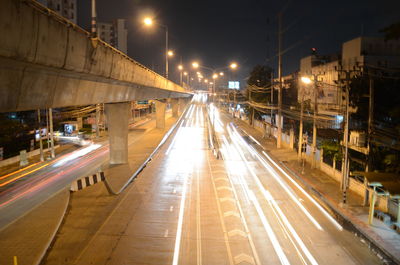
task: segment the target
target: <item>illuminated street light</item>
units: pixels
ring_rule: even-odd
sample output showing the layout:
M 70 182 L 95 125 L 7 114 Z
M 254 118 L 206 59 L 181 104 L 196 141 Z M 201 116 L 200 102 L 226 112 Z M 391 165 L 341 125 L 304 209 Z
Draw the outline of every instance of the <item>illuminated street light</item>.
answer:
M 220 72 L 219 74 L 220 76 L 224 76 L 224 72 Z
M 165 28 L 165 76 L 168 80 L 168 56 L 173 56 L 173 52 L 168 49 L 168 28 L 166 25 L 158 24 L 158 23 L 156 24 L 164 28 Z M 153 21 L 150 17 L 146 17 L 143 22 L 147 26 L 151 26 L 153 25 Z
M 153 20 L 151 18 L 147 17 L 144 19 L 144 24 L 148 26 L 152 25 L 153 24 Z
M 214 79 L 218 78 L 218 74 L 213 74 L 212 78 Z
M 186 76 L 189 74 L 186 72 L 182 73 Z
M 311 83 L 311 79 L 308 77 L 301 77 L 301 81 L 306 84 L 310 84 Z
M 183 66 L 182 65 L 178 65 L 178 69 L 181 70 L 183 70 Z
M 238 67 L 237 63 L 231 63 L 230 66 L 231 69 L 236 69 Z
M 199 67 L 199 63 L 197 62 L 193 62 L 192 64 L 193 68 L 197 69 Z

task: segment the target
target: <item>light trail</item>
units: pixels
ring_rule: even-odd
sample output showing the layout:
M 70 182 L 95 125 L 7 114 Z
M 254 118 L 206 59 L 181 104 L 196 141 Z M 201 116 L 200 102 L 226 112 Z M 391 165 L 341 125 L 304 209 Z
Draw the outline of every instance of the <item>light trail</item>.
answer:
M 20 193 L 19 193 L 10 199 L 0 204 L 0 208 L 9 204 L 20 198 L 25 195 L 38 190 L 46 186 L 50 183 L 67 174 L 71 173 L 72 171 L 77 169 L 85 165 L 89 162 L 90 162 L 99 156 L 100 156 L 104 154 L 109 151 L 107 150 L 103 150 L 97 154 L 90 157 L 86 160 L 76 164 L 76 165 L 71 167 L 64 171 L 61 171 L 54 175 L 40 182 L 26 190 Z
M 285 225 L 287 227 L 291 234 L 295 239 L 298 244 L 307 257 L 310 262 L 314 265 L 318 265 L 317 261 L 315 259 L 309 251 L 289 221 L 273 198 L 269 191 L 265 191 L 266 196 L 268 201 L 273 207 L 276 211 Z
M 253 203 L 266 231 L 268 235 L 274 249 L 277 254 L 280 261 L 282 265 L 288 265 L 290 264 L 281 246 L 280 245 L 278 240 L 274 232 L 262 210 L 260 205 L 255 196 L 253 192 L 251 190 L 249 191 L 250 199 Z
M 240 183 L 244 191 L 245 197 L 248 196 L 250 201 L 252 202 L 267 234 L 276 253 L 282 265 L 289 265 L 290 263 L 285 254 L 277 238 L 262 209 L 253 191 L 249 188 L 248 184 L 243 176 L 239 173 Z M 242 159 L 242 162 L 246 165 L 248 170 L 252 174 L 257 185 L 262 192 L 264 189 L 258 178 L 254 173 L 250 167 L 249 168 L 248 162 L 245 158 L 244 155 L 237 144 L 233 139 L 231 134 L 232 143 L 233 142 L 236 150 L 239 154 Z M 228 144 L 226 138 L 223 138 L 224 144 Z M 228 168 L 229 170 L 229 165 Z
M 312 197 L 289 175 L 264 151 L 262 151 L 263 155 L 284 175 L 294 184 L 296 188 L 297 188 L 316 206 L 324 216 L 326 216 L 331 223 L 339 230 L 342 231 L 343 227 Z M 274 172 L 273 175 L 278 181 L 279 183 L 279 176 L 277 176 L 276 171 L 269 165 L 267 163 L 257 152 L 254 148 L 250 146 L 246 143 L 247 149 L 252 150 L 251 152 L 256 155 L 256 156 L 266 169 L 270 171 L 270 172 Z M 236 132 L 239 137 L 242 138 L 233 125 L 232 127 Z M 260 147 L 264 149 L 261 144 L 258 141 L 257 143 Z M 247 132 L 245 132 L 247 135 L 251 137 Z
M 48 163 L 45 164 L 39 167 L 27 172 L 23 174 L 13 178 L 0 184 L 0 188 L 1 187 L 8 185 L 8 184 L 17 180 L 29 174 L 41 169 L 42 168 L 48 165 Z
M 1 176 L 0 179 L 0 180 L 3 179 L 4 179 L 12 175 L 16 174 L 20 172 L 28 169 L 42 162 L 38 162 L 33 164 L 32 164 L 28 166 L 18 170 L 10 173 L 6 175 Z
M 295 181 L 281 168 L 270 158 L 268 154 L 263 151 L 262 152 L 269 160 L 272 163 L 292 182 L 311 202 L 323 213 L 323 215 L 327 217 L 334 225 L 338 230 L 342 231 L 344 229 L 343 228 L 327 211 L 313 198 Z
M 293 227 L 287 218 L 276 203 L 272 196 L 264 187 L 258 177 L 250 166 L 243 153 L 240 148 L 236 142 L 234 142 L 235 147 L 241 156 L 247 167 L 249 171 L 253 177 L 257 186 L 269 204 L 275 209 L 283 223 L 288 229 L 290 233 L 290 236 L 294 237 L 297 243 L 312 265 L 319 265 L 308 249 L 302 241 Z M 250 198 L 255 198 L 251 200 L 257 200 L 253 192 L 249 190 Z M 257 212 L 262 211 L 260 206 L 255 205 L 257 209 L 258 206 Z M 301 253 L 298 253 L 301 259 L 303 259 Z M 296 245 L 292 242 L 295 248 L 297 249 Z M 284 230 L 286 233 L 288 231 Z M 279 219 L 277 215 L 278 221 Z M 259 205 L 258 201 L 257 202 Z
M 179 213 L 177 230 L 175 242 L 173 260 L 172 265 L 177 265 L 179 261 L 179 256 L 181 239 L 182 235 L 182 229 L 183 223 L 184 211 L 186 196 L 187 184 L 187 180 L 188 176 L 185 176 L 183 185 L 182 194 Z
M 255 151 L 250 149 L 249 146 L 239 134 L 233 126 L 231 126 L 233 131 L 233 132 L 231 137 L 235 138 L 245 146 L 247 147 L 248 151 L 258 158 L 258 159 L 263 165 L 271 174 L 274 178 L 286 192 L 289 196 L 307 217 L 316 227 L 317 229 L 322 231 L 323 230 L 321 226 L 315 219 L 299 201 L 294 194 L 275 172 L 269 167 Z M 250 166 L 248 166 L 250 171 L 255 179 L 257 184 L 260 188 L 264 189 L 262 184 Z M 241 150 L 239 146 L 237 146 L 238 151 L 241 155 L 243 160 L 248 163 L 246 159 L 245 158 L 243 151 Z M 237 144 L 234 140 L 233 142 L 234 142 L 236 146 Z M 231 133 L 230 129 L 228 132 Z

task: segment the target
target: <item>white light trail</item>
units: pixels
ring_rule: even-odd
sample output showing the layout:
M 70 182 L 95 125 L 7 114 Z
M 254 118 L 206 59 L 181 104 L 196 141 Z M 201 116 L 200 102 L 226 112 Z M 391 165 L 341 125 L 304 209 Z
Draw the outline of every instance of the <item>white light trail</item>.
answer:
M 263 212 L 260 205 L 257 200 L 253 192 L 249 191 L 250 198 L 253 203 L 266 231 L 268 235 L 274 249 L 277 254 L 280 261 L 282 265 L 288 265 L 290 264 L 281 246 L 280 245 L 278 240 Z
M 313 198 L 291 177 L 277 164 L 274 162 L 266 152 L 262 151 L 262 152 L 275 167 L 279 169 L 279 171 L 287 177 L 303 194 L 320 210 L 341 232 L 343 229 L 343 228 L 327 211 Z
M 294 202 L 301 210 L 307 217 L 316 227 L 317 229 L 322 231 L 323 229 L 321 226 L 315 219 L 299 201 L 295 195 L 289 188 L 281 179 L 277 173 L 267 164 L 265 162 L 259 154 L 247 144 L 239 134 L 236 129 L 232 126 L 234 133 L 231 137 L 234 137 L 245 146 L 247 147 L 248 151 L 254 155 L 269 172 L 285 191 Z M 255 179 L 256 183 L 263 189 L 263 186 L 258 178 L 253 171 L 250 166 L 249 169 Z M 245 159 L 245 157 L 243 151 L 241 151 L 239 146 L 237 146 L 237 148 L 243 159 L 245 161 L 248 163 Z M 237 145 L 237 143 L 234 144 Z
M 276 203 L 272 196 L 264 187 L 260 181 L 258 177 L 250 166 L 245 158 L 244 154 L 238 145 L 235 142 L 236 149 L 240 154 L 243 160 L 246 164 L 249 171 L 253 177 L 259 189 L 265 198 L 274 209 L 275 209 L 283 223 L 288 229 L 292 237 L 294 237 L 297 243 L 310 261 L 312 265 L 319 265 L 315 259 L 302 241 L 293 227 L 287 218 Z M 263 219 L 261 207 L 259 205 L 258 200 L 257 202 L 258 206 L 256 205 L 256 209 L 262 220 L 264 227 L 265 225 Z M 250 197 L 255 204 L 256 197 L 253 192 L 249 190 Z M 302 259 L 300 252 L 299 254 Z
M 186 185 L 188 176 L 185 176 L 183 185 L 182 194 L 180 205 L 179 215 L 178 222 L 177 231 L 176 235 L 174 251 L 173 260 L 173 265 L 177 265 L 179 260 L 180 244 L 181 243 L 182 231 L 184 212 L 185 203 L 186 197 L 186 192 L 187 188 Z
M 270 193 L 271 192 L 265 191 L 265 194 L 267 197 L 268 202 L 273 206 L 283 222 L 290 232 L 291 234 L 295 239 L 298 244 L 309 260 L 313 265 L 318 265 L 318 263 L 300 238 L 297 233 L 288 220 Z
M 93 144 L 85 148 L 79 150 L 72 153 L 66 157 L 60 160 L 56 163 L 52 166 L 54 167 L 57 167 L 66 163 L 74 159 L 85 155 L 97 149 L 102 146 L 99 144 Z

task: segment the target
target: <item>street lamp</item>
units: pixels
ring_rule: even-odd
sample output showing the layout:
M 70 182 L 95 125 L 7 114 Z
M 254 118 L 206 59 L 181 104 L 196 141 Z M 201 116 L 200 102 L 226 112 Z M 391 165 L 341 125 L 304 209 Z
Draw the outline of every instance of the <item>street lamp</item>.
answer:
M 189 73 L 185 71 L 183 74 L 184 74 L 185 77 L 186 75 L 187 81 L 187 85 L 191 86 L 190 85 L 189 79 L 190 81 Z
M 199 68 L 199 63 L 197 62 L 193 62 L 192 65 L 194 69 L 195 67 L 195 69 Z
M 173 52 L 168 49 L 168 27 L 165 25 L 164 25 L 157 23 L 159 26 L 164 28 L 165 30 L 165 68 L 165 76 L 168 80 L 168 56 L 173 56 Z M 153 25 L 153 21 L 152 18 L 148 17 L 146 17 L 143 22 L 147 26 L 151 26 Z
M 238 67 L 237 63 L 231 63 L 230 66 L 231 69 L 236 69 Z
M 313 125 L 313 139 L 312 144 L 313 154 L 312 163 L 312 167 L 315 168 L 316 164 L 316 160 L 315 156 L 317 147 L 316 145 L 317 135 L 317 124 L 316 126 L 317 118 L 317 114 L 318 110 L 317 105 L 317 75 L 313 75 L 313 79 L 312 81 L 309 77 L 301 77 L 302 82 L 307 85 L 311 83 L 313 81 L 314 83 L 314 104 Z M 301 125 L 301 132 L 302 130 L 303 103 L 303 99 L 302 97 L 301 108 L 301 115 L 300 113 L 301 118 L 301 122 L 300 127 Z M 304 96 L 304 92 L 302 96 L 303 98 Z
M 180 85 L 182 85 L 182 76 L 183 72 L 182 74 L 183 67 L 184 66 L 180 64 L 179 66 L 178 64 L 178 68 L 180 72 Z

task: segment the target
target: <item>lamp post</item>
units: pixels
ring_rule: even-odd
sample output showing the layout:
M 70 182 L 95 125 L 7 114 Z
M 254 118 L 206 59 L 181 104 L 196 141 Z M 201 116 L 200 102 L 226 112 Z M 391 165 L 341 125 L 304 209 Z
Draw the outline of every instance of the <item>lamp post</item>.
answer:
M 190 81 L 190 77 L 188 72 L 184 71 L 186 72 L 183 72 L 183 75 L 186 76 L 187 81 L 186 79 L 186 81 L 188 86 L 190 86 L 190 82 L 188 81 Z
M 173 56 L 173 52 L 168 49 L 168 26 L 161 24 L 157 23 L 159 26 L 164 28 L 165 30 L 165 76 L 168 80 L 168 58 L 169 56 Z M 146 26 L 150 26 L 153 25 L 153 20 L 150 18 L 148 17 L 144 19 L 144 23 Z
M 316 139 L 317 141 L 317 124 L 316 126 L 317 121 L 318 105 L 317 107 L 318 101 L 317 103 L 318 97 L 317 92 L 317 75 L 313 74 L 313 81 L 308 77 L 303 77 L 301 78 L 302 82 L 306 84 L 310 84 L 312 81 L 314 84 L 314 104 L 313 123 L 313 133 L 312 150 L 313 154 L 312 163 L 312 168 L 316 168 L 316 160 L 315 156 L 317 147 Z M 301 103 L 302 105 L 303 103 L 303 98 Z M 302 117 L 302 112 L 301 114 L 301 119 Z M 301 108 L 303 109 L 303 105 Z M 301 125 L 302 127 L 302 123 L 301 121 Z
M 215 88 L 216 78 L 217 80 L 218 76 L 224 76 L 224 72 L 220 71 L 222 70 L 230 68 L 230 69 L 235 70 L 238 68 L 238 64 L 235 62 L 230 63 L 228 66 L 216 68 L 212 68 L 201 65 L 196 61 L 192 62 L 192 67 L 195 69 L 201 68 L 206 69 L 212 72 L 212 78 L 214 79 L 213 86 L 213 93 L 216 93 Z
M 181 64 L 177 66 L 179 67 L 178 68 L 180 72 L 180 84 L 182 87 L 183 82 L 182 84 L 183 81 L 182 78 L 183 80 L 183 71 L 182 73 L 183 69 L 183 65 Z

